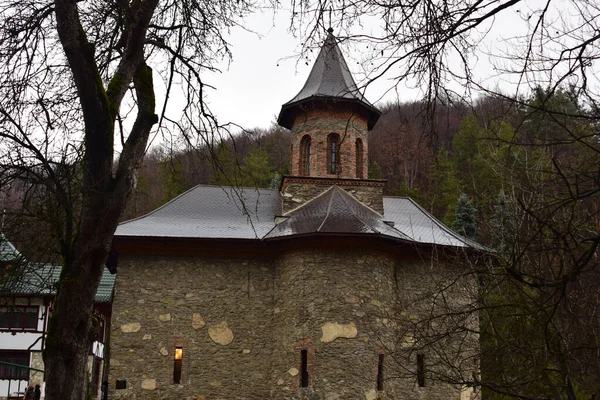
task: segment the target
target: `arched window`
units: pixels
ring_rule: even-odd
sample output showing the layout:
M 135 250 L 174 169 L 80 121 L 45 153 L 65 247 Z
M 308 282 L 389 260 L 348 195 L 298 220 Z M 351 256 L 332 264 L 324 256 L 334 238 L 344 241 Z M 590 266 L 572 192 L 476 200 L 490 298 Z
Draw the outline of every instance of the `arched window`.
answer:
M 310 160 L 311 142 L 311 138 L 309 135 L 305 135 L 301 140 L 300 145 L 299 173 L 301 175 L 310 176 Z
M 328 137 L 328 149 L 327 156 L 329 168 L 329 174 L 336 174 L 340 172 L 339 147 L 340 146 L 339 139 L 339 135 L 335 134 L 330 134 Z
M 356 141 L 355 145 L 355 149 L 356 171 L 356 178 L 361 179 L 363 178 L 363 145 L 362 141 L 359 137 Z

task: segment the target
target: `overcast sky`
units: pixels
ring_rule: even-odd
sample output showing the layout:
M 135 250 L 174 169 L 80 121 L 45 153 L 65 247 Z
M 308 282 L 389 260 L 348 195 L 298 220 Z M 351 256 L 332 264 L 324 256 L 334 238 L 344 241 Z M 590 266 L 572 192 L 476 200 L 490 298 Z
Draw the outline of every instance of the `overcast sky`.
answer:
M 228 37 L 233 55 L 232 63 L 221 65 L 222 74 L 204 73 L 203 80 L 216 88 L 207 92 L 208 104 L 220 123 L 233 122 L 248 129 L 256 127 L 267 128 L 276 118 L 282 105 L 296 95 L 302 87 L 312 67 L 317 51 L 309 54 L 309 59 L 300 59 L 299 52 L 302 38 L 294 37 L 289 31 L 289 11 L 281 11 L 275 15 L 271 9 L 263 13 L 257 12 L 243 19 L 244 25 L 256 33 L 234 27 Z M 480 31 L 490 29 L 485 39 L 478 48 L 478 54 L 468 54 L 477 80 L 489 88 L 501 88 L 504 92 L 515 94 L 516 87 L 508 76 L 495 73 L 489 58 L 490 53 L 500 54 L 512 51 L 514 43 L 505 39 L 526 34 L 528 21 L 523 16 L 532 15 L 543 3 L 533 0 L 521 4 L 516 8 L 509 8 L 486 26 L 482 25 Z M 387 101 L 406 101 L 420 99 L 423 93 L 418 84 L 409 82 L 392 91 L 393 81 L 381 79 L 368 86 L 365 97 L 377 106 Z M 357 62 L 365 57 L 356 48 L 342 47 L 342 51 L 359 87 L 365 80 L 364 72 Z M 570 2 L 558 2 L 556 8 L 546 15 L 547 20 L 569 14 Z M 462 84 L 448 83 L 448 87 L 458 92 L 462 91 Z M 380 21 L 372 21 L 373 26 L 363 25 L 361 29 L 376 29 Z M 528 87 L 524 85 L 523 93 Z
M 280 110 L 281 105 L 293 98 L 300 90 L 307 79 L 318 51 L 311 53 L 308 60 L 299 58 L 301 40 L 288 32 L 289 22 L 289 14 L 282 10 L 273 18 L 273 12 L 255 13 L 245 20 L 245 25 L 254 29 L 256 33 L 247 32 L 240 28 L 234 28 L 229 37 L 234 60 L 228 65 L 222 65 L 222 74 L 204 74 L 207 81 L 217 89 L 208 92 L 208 103 L 220 122 L 231 121 L 246 128 L 267 127 L 275 120 Z M 367 87 L 366 96 L 372 102 L 377 103 L 382 101 L 395 99 L 394 93 L 383 97 L 385 92 L 390 86 L 389 82 L 382 81 Z M 361 82 L 360 66 L 347 48 L 341 48 L 357 83 Z

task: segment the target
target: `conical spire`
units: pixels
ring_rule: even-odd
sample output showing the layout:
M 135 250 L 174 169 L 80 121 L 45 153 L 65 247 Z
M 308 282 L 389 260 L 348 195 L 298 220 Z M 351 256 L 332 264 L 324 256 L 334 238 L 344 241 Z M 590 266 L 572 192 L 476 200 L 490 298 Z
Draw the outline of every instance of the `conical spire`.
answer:
M 380 113 L 374 106 L 365 99 L 358 89 L 345 60 L 337 44 L 332 28 L 329 28 L 327 36 L 304 86 L 295 97 L 283 105 L 278 120 L 278 124 L 290 129 L 292 124 L 294 109 L 302 104 L 317 100 L 347 101 L 357 103 L 365 109 L 369 116 L 369 130 L 373 126 L 379 117 Z

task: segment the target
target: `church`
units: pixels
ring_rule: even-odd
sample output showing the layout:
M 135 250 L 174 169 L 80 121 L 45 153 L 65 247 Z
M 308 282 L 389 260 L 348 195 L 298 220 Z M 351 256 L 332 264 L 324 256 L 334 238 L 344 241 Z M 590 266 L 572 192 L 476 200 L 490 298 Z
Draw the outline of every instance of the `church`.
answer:
M 478 368 L 478 316 L 460 311 L 475 302 L 477 287 L 472 260 L 485 250 L 479 245 L 454 233 L 409 198 L 383 196 L 384 180 L 368 179 L 368 135 L 381 113 L 359 92 L 331 29 L 302 90 L 281 108 L 277 123 L 292 131 L 291 175 L 283 177 L 279 190 L 199 185 L 146 215 L 120 224 L 112 243 L 118 259 L 110 337 L 109 385 L 110 399 L 185 399 L 189 400 L 274 399 L 409 399 L 458 400 L 478 398 L 476 387 Z

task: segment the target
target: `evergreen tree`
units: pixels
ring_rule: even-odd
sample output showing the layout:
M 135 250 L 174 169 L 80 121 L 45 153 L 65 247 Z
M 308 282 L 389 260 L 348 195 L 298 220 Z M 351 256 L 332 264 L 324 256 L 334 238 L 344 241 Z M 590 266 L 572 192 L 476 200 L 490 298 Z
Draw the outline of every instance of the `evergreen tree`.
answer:
M 457 198 L 461 192 L 461 181 L 451 160 L 447 151 L 442 147 L 438 150 L 437 160 L 432 177 L 432 185 L 431 196 L 432 200 L 431 204 L 434 214 L 442 219 L 446 225 L 451 226 L 454 220 L 454 214 L 452 210 Z
M 274 189 L 278 190 L 280 187 L 282 179 L 281 174 L 280 176 L 277 172 L 272 178 L 270 183 L 269 186 L 270 189 Z
M 219 144 L 214 155 L 212 156 L 213 170 L 213 176 L 209 181 L 210 184 L 225 186 L 238 186 L 241 182 L 240 172 L 240 167 L 237 160 L 236 153 L 231 150 L 230 149 L 226 141 L 222 140 Z
M 266 150 L 256 147 L 255 146 L 245 158 L 244 156 L 244 161 L 245 167 L 243 172 L 242 185 L 252 187 L 259 187 L 263 188 L 268 187 L 273 177 L 273 167 L 269 155 Z
M 493 207 L 494 211 L 490 218 L 490 223 L 491 231 L 490 235 L 492 239 L 492 248 L 496 250 L 501 254 L 506 254 L 509 249 L 510 231 L 509 222 L 509 214 L 506 194 L 501 190 L 497 196 Z
M 369 179 L 382 179 L 384 178 L 382 170 L 379 164 L 375 161 L 371 163 L 370 163 L 369 167 L 368 176 Z
M 172 156 L 169 156 L 158 162 L 163 191 L 163 202 L 167 202 L 176 197 L 185 191 L 187 186 L 183 173 L 183 168 L 180 160 Z
M 452 229 L 459 234 L 470 239 L 474 239 L 478 234 L 476 216 L 475 218 L 476 209 L 471 203 L 467 195 L 463 193 L 458 198 L 455 215 L 455 220 L 452 225 Z

